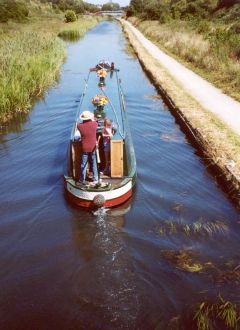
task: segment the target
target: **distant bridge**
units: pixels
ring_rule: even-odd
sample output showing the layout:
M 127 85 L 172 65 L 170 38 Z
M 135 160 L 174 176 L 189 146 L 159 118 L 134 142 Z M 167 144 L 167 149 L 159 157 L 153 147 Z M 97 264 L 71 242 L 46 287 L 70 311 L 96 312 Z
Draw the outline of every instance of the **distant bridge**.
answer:
M 115 11 L 100 11 L 95 13 L 95 15 L 102 16 L 109 15 L 107 16 L 120 17 L 125 16 L 126 12 L 125 14 L 125 11 L 121 10 L 117 10 Z

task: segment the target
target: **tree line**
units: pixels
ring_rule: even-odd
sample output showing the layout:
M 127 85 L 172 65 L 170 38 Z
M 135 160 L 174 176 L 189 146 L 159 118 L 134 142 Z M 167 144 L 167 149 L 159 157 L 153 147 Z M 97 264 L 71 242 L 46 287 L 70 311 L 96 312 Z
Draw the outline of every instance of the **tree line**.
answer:
M 127 16 L 136 16 L 140 17 L 144 19 L 154 20 L 158 20 L 163 23 L 172 19 L 190 19 L 193 17 L 198 17 L 202 19 L 206 19 L 211 17 L 215 12 L 223 10 L 221 12 L 227 11 L 230 7 L 235 7 L 235 14 L 237 18 L 240 13 L 240 0 L 176 0 L 151 0 L 147 1 L 141 0 L 131 0 L 127 12 Z
M 31 4 L 28 0 L 0 0 L 0 22 L 6 22 L 9 20 L 22 21 L 26 19 L 29 15 Z M 50 4 L 53 10 L 58 11 L 64 11 L 70 10 L 74 11 L 78 15 L 88 12 L 94 13 L 100 10 L 100 8 L 93 4 L 79 0 L 35 0 L 34 2 L 37 4 Z M 118 3 L 109 3 L 102 4 L 102 10 L 110 11 L 113 10 L 118 10 L 120 7 Z

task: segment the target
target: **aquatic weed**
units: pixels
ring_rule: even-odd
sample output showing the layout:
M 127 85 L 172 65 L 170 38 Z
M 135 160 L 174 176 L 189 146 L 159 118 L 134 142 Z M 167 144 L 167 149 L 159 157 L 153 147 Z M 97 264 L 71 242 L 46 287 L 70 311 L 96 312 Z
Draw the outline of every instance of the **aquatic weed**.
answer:
M 197 329 L 200 330 L 204 330 L 217 329 L 222 328 L 221 324 L 227 329 L 238 329 L 238 322 L 240 318 L 239 313 L 237 309 L 237 305 L 229 301 L 225 300 L 219 294 L 217 303 L 211 303 L 204 302 L 200 303 L 200 304 L 195 312 L 193 319 L 196 323 Z
M 161 254 L 170 262 L 176 265 L 177 268 L 185 271 L 193 273 L 202 271 L 205 267 L 205 264 L 200 264 L 199 262 L 195 262 L 193 259 L 194 255 L 193 256 L 193 251 L 186 250 L 182 250 L 180 251 L 162 251 Z
M 210 330 L 211 328 L 211 322 L 209 316 L 209 315 L 211 311 L 210 309 L 205 302 L 202 302 L 199 307 L 194 316 L 193 320 L 196 320 L 197 324 L 197 329 L 200 330 Z
M 240 319 L 237 316 L 236 305 L 231 303 L 230 301 L 224 301 L 224 300 L 220 295 L 219 298 L 221 301 L 221 303 L 217 305 L 217 310 L 218 312 L 217 317 L 218 317 L 223 320 L 227 327 L 231 328 L 235 328 L 237 324 L 238 319 Z
M 190 224 L 183 223 L 179 222 L 175 222 L 171 220 L 166 220 L 159 224 L 155 231 L 162 236 L 165 235 L 183 234 L 187 236 L 207 236 L 212 238 L 215 235 L 220 235 L 218 234 L 225 236 L 229 234 L 229 227 L 225 223 L 221 221 L 217 221 L 207 222 L 204 223 L 199 220 Z

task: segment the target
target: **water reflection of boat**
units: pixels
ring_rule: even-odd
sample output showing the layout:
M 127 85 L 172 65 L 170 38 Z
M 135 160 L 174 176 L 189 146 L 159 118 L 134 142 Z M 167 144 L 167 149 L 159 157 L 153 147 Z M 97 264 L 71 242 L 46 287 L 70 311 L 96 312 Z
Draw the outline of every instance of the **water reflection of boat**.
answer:
M 72 131 L 69 144 L 66 174 L 64 175 L 65 189 L 68 200 L 76 205 L 89 208 L 105 206 L 107 208 L 116 206 L 121 204 L 128 200 L 132 195 L 136 177 L 136 164 L 135 155 L 128 123 L 127 116 L 123 94 L 121 87 L 121 82 L 118 76 L 118 70 L 113 67 L 103 69 L 111 73 L 104 76 L 104 84 L 99 83 L 102 81 L 97 73 L 99 69 L 97 65 L 94 69 L 90 69 L 88 77 L 86 80 L 84 91 L 81 98 Z M 93 112 L 98 123 L 97 137 L 98 141 L 99 157 L 98 166 L 101 173 L 105 166 L 105 160 L 103 146 L 102 131 L 104 118 L 107 117 L 112 121 L 114 129 L 114 134 L 111 140 L 110 151 L 110 173 L 107 175 L 100 175 L 101 180 L 94 186 L 90 184 L 79 186 L 78 182 L 80 174 L 80 165 L 82 152 L 81 149 L 81 140 L 76 129 L 79 119 L 80 113 L 87 109 Z M 92 103 L 94 95 L 98 96 L 101 95 L 107 99 L 107 104 L 98 106 Z M 87 180 L 91 181 L 91 169 L 89 169 Z

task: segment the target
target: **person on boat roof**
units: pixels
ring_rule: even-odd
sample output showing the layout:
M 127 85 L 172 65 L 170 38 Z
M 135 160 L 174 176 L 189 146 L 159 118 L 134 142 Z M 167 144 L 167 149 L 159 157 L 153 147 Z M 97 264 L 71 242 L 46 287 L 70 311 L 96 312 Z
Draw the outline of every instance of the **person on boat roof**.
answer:
M 93 174 L 93 184 L 98 184 L 98 175 L 96 155 L 96 133 L 98 125 L 94 118 L 94 114 L 89 111 L 84 111 L 80 116 L 82 123 L 77 123 L 77 128 L 80 132 L 81 136 L 82 148 L 81 169 L 80 178 L 80 183 L 85 184 L 88 162 L 90 162 L 92 166 Z

